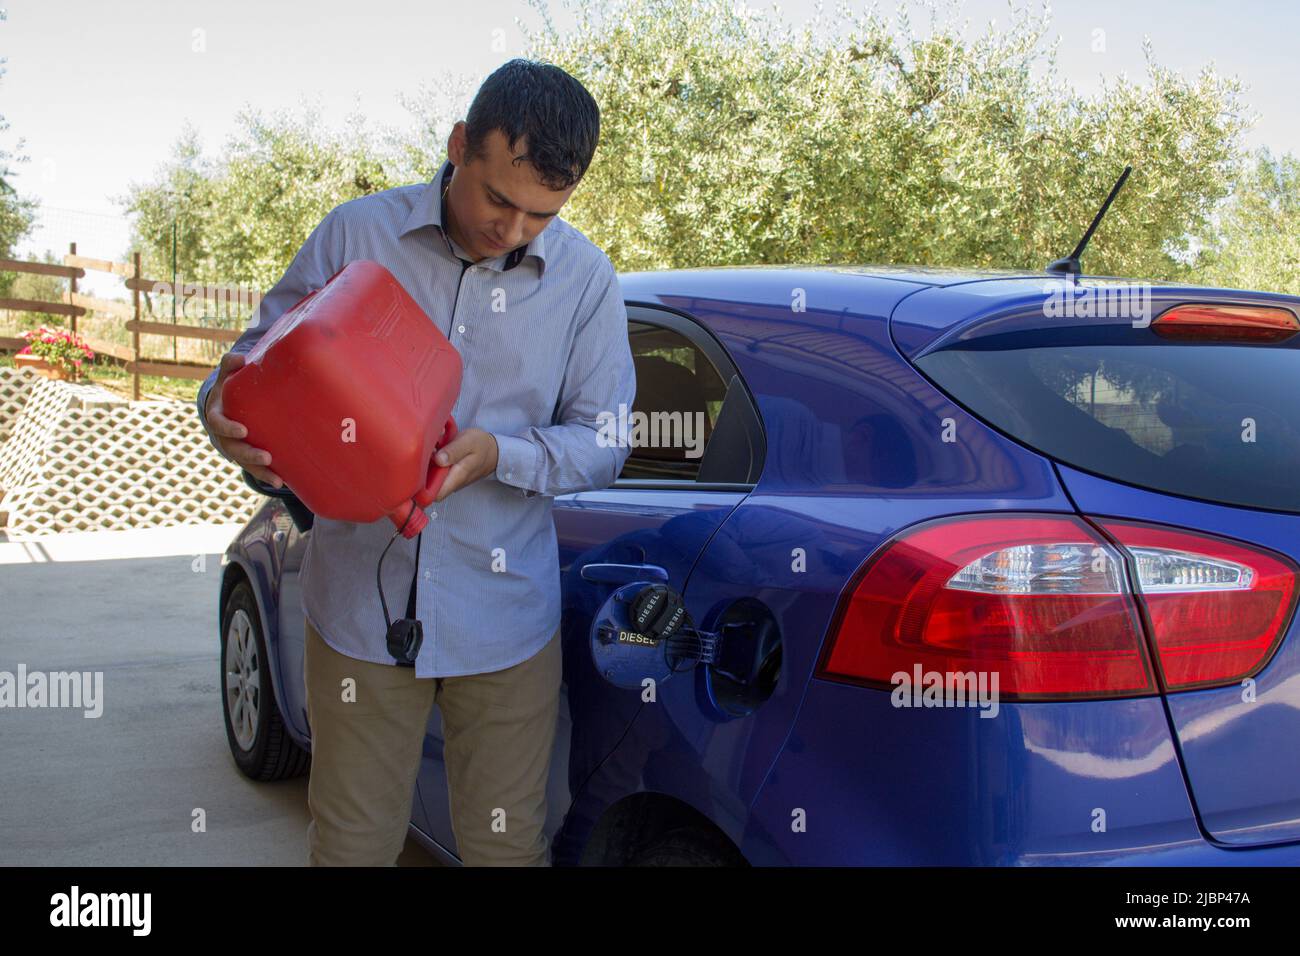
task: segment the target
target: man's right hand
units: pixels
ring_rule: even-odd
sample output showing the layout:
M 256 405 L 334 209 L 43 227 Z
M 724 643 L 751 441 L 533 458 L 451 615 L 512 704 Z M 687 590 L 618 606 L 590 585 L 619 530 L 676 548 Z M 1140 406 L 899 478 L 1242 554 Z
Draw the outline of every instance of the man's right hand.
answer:
M 255 477 L 277 489 L 283 486 L 283 480 L 268 467 L 271 461 L 271 453 L 254 447 L 242 439 L 248 435 L 244 425 L 226 417 L 223 413 L 221 401 L 222 386 L 227 377 L 245 364 L 245 355 L 231 352 L 223 356 L 215 383 L 209 392 L 205 409 L 206 420 L 210 430 L 225 456 L 245 469 Z

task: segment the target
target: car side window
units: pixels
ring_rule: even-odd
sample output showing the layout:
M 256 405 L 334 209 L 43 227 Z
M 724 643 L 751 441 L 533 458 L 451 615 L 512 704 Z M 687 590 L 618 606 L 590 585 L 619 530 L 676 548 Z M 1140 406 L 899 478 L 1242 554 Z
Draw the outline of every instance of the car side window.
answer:
M 753 485 L 761 470 L 766 441 L 761 420 L 750 395 L 722 348 L 684 315 L 658 314 L 638 305 L 629 323 L 629 338 L 637 379 L 637 392 L 625 425 L 631 452 L 618 479 L 619 483 L 646 482 L 680 484 Z

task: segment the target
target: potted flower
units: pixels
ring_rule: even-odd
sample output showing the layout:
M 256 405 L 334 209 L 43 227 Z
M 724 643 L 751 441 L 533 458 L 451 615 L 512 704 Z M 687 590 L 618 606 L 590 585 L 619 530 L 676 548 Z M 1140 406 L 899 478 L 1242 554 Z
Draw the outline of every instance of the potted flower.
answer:
M 93 361 L 94 353 L 79 336 L 67 331 L 42 327 L 21 334 L 28 344 L 15 355 L 15 365 L 20 366 L 30 366 L 48 378 L 78 380 L 83 362 Z

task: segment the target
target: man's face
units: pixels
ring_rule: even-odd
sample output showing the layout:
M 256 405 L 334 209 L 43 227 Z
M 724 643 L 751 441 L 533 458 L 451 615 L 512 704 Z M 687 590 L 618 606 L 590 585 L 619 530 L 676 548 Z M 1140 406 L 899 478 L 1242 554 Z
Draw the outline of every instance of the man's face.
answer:
M 553 190 L 542 183 L 534 167 L 525 159 L 514 163 L 513 157 L 527 153 L 527 140 L 522 138 L 516 141 L 514 154 L 508 149 L 505 135 L 499 130 L 492 130 L 485 141 L 483 154 L 467 164 L 464 160 L 467 145 L 464 121 L 456 124 L 448 143 L 449 157 L 455 168 L 447 194 L 449 230 L 452 236 L 474 260 L 498 257 L 527 244 L 551 222 L 578 184 L 559 191 Z

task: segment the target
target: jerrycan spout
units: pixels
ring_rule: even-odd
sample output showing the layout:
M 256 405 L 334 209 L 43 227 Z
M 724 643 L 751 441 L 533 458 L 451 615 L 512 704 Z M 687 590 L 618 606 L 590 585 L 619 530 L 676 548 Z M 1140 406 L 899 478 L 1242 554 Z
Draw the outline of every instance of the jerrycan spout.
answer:
M 436 452 L 457 437 L 458 431 L 454 418 L 449 415 L 441 439 L 436 445 L 430 460 L 425 484 L 412 499 L 405 501 L 389 515 L 390 519 L 401 532 L 404 538 L 412 538 L 419 534 L 428 524 L 428 516 L 422 509 L 433 503 L 445 480 L 451 466 L 439 466 L 436 462 Z

